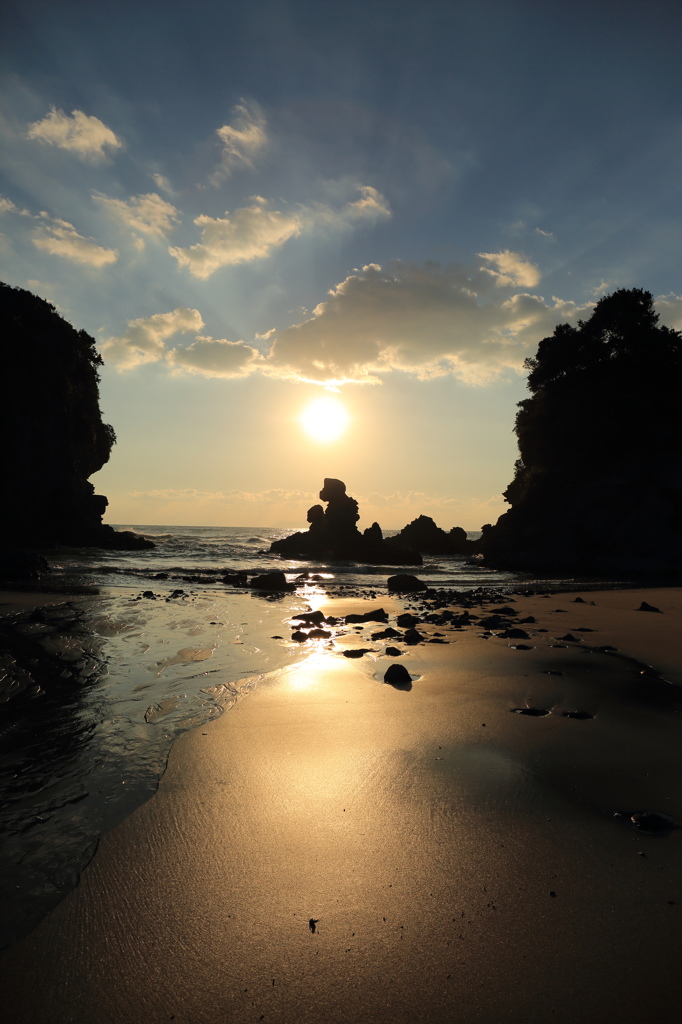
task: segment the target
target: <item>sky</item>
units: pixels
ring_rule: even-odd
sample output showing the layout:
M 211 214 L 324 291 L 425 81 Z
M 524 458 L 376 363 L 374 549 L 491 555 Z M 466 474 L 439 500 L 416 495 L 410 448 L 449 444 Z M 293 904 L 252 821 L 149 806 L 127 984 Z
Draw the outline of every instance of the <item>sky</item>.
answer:
M 0 279 L 48 299 L 69 322 L 93 335 L 104 360 L 100 386 L 102 414 L 118 435 L 109 463 L 91 480 L 108 499 L 110 524 L 302 526 L 325 476 L 341 478 L 360 503 L 361 525 L 398 529 L 420 514 L 472 531 L 498 518 L 518 454 L 513 427 L 517 403 L 527 396 L 523 363 L 557 324 L 587 318 L 597 298 L 621 286 L 651 290 L 663 324 L 682 329 L 682 61 L 682 7 L 677 0 L 537 2 L 533 0 L 352 0 L 110 1 L 4 0 L 0 28 Z M 346 411 L 348 427 L 334 440 L 306 431 L 300 416 L 319 397 L 336 401 Z

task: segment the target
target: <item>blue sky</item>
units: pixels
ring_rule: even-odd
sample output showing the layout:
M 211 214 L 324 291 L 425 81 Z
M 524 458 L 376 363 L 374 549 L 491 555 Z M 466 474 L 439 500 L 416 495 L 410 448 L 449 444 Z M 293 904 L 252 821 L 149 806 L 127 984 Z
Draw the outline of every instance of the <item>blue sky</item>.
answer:
M 478 528 L 505 510 L 500 494 L 513 474 L 515 405 L 525 395 L 523 361 L 558 322 L 575 322 L 599 296 L 619 286 L 651 289 L 664 324 L 682 328 L 680 265 L 682 98 L 679 46 L 682 12 L 677 2 L 476 2 L 231 2 L 44 3 L 26 0 L 4 3 L 0 181 L 0 277 L 49 299 L 71 323 L 95 336 L 105 359 L 101 388 L 103 413 L 120 438 L 109 464 L 93 480 L 110 499 L 109 522 L 297 526 L 325 476 L 340 476 L 361 503 L 362 523 L 399 527 L 423 511 L 445 527 Z M 327 385 L 350 413 L 348 432 L 325 444 L 304 434 L 297 417 Z

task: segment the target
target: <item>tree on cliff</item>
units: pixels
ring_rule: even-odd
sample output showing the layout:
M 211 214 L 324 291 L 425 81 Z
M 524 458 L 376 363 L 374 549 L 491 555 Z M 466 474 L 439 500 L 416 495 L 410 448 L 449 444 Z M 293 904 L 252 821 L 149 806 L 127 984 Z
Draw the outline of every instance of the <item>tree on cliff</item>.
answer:
M 0 283 L 0 373 L 2 381 L 2 410 L 0 414 L 0 469 L 3 485 L 3 499 L 0 508 L 1 541 L 2 545 L 99 544 L 106 546 L 130 546 L 127 540 L 100 522 L 108 500 L 96 494 L 88 478 L 107 462 L 116 437 L 112 427 L 102 422 L 99 406 L 98 369 L 102 362 L 91 336 L 74 328 L 58 314 L 51 304 L 27 291 Z
M 639 289 L 621 289 L 599 300 L 590 318 L 574 327 L 563 324 L 540 343 L 536 357 L 526 360 L 530 398 L 520 403 L 516 425 L 520 454 L 514 479 L 504 493 L 511 506 L 494 527 L 484 527 L 483 549 L 491 562 L 518 567 L 592 568 L 596 571 L 660 571 L 682 565 L 682 342 L 678 332 L 659 325 L 651 293 Z

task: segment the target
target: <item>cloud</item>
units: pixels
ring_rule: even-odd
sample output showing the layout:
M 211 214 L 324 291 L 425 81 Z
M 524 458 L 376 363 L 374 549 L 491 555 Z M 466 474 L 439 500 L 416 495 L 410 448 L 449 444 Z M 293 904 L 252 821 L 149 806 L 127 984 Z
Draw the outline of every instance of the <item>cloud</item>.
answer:
M 167 339 L 178 333 L 195 333 L 205 325 L 198 310 L 185 307 L 179 307 L 168 313 L 161 313 L 131 321 L 123 335 L 106 339 L 100 346 L 101 352 L 106 361 L 114 365 L 120 370 L 125 370 L 147 363 L 158 361 L 166 356 L 165 344 Z
M 312 317 L 277 334 L 267 359 L 268 373 L 311 382 L 379 382 L 381 376 L 397 369 L 426 379 L 450 373 L 468 383 L 485 384 L 511 373 L 522 373 L 523 361 L 560 321 L 575 320 L 590 309 L 557 299 L 550 301 L 524 292 L 504 299 L 486 272 L 470 272 L 458 265 L 442 268 L 434 263 L 416 266 L 397 261 L 384 270 L 374 263 L 351 275 L 329 292 L 329 297 L 315 308 Z
M 371 221 L 386 218 L 391 216 L 389 204 L 383 195 L 371 186 L 358 186 L 360 198 L 337 209 L 333 208 L 327 204 L 317 203 L 301 208 L 301 217 L 303 225 L 310 228 L 319 227 L 345 228 L 352 227 L 355 223 L 365 220 Z
M 169 195 L 174 196 L 177 194 L 173 188 L 168 178 L 160 173 L 153 173 L 151 176 L 158 188 L 165 192 Z
M 145 491 L 136 491 L 128 492 L 127 497 L 145 500 L 157 500 L 201 502 L 209 501 L 236 502 L 258 505 L 265 503 L 272 504 L 278 504 L 291 501 L 300 502 L 307 507 L 318 497 L 315 493 L 298 490 L 290 490 L 279 488 L 272 488 L 256 492 L 251 492 L 240 490 L 233 490 L 212 492 L 202 491 L 192 488 L 177 489 L 169 488 L 162 488 Z
M 654 301 L 655 308 L 661 319 L 661 324 L 682 332 L 682 296 L 671 293 L 672 294 L 657 297 Z
M 267 256 L 290 238 L 299 234 L 302 228 L 301 217 L 297 214 L 287 214 L 266 208 L 266 201 L 260 197 L 254 197 L 251 206 L 237 209 L 231 217 L 227 211 L 225 218 L 213 218 L 203 214 L 194 219 L 194 223 L 201 228 L 201 241 L 187 249 L 171 246 L 168 251 L 178 262 L 179 266 L 187 266 L 194 277 L 207 280 L 221 266 L 235 265 Z
M 70 116 L 52 106 L 50 111 L 44 118 L 29 125 L 27 134 L 29 138 L 73 152 L 85 160 L 97 162 L 106 158 L 105 148 L 112 150 L 121 148 L 123 142 L 97 117 L 87 115 L 79 110 L 73 110 Z
M 267 200 L 259 196 L 252 197 L 250 206 L 237 209 L 231 216 L 228 210 L 223 218 L 214 218 L 204 215 L 195 218 L 194 223 L 201 228 L 201 241 L 188 248 L 170 247 L 168 252 L 196 278 L 207 279 L 220 267 L 239 264 L 266 257 L 291 238 L 319 228 L 348 229 L 363 221 L 371 222 L 391 215 L 387 200 L 372 186 L 358 186 L 360 198 L 349 202 L 337 209 L 323 203 L 299 207 L 294 211 L 286 213 L 268 208 Z
M 536 287 L 541 278 L 538 268 L 527 260 L 522 254 L 508 250 L 497 253 L 479 253 L 478 257 L 493 265 L 493 267 L 482 267 L 481 271 L 492 276 L 497 286 L 502 287 L 518 286 L 523 287 Z
M 176 207 L 162 198 L 156 193 L 151 193 L 133 196 L 128 201 L 111 198 L 99 193 L 94 193 L 93 198 L 104 206 L 111 215 L 122 222 L 132 231 L 136 231 L 154 238 L 162 238 L 180 222 L 180 215 Z
M 174 368 L 209 377 L 230 378 L 244 377 L 253 372 L 258 363 L 262 362 L 262 357 L 258 351 L 242 341 L 214 340 L 208 337 L 198 337 L 195 342 L 186 347 L 172 349 L 166 353 L 166 359 Z
M 4 197 L 0 197 L 0 214 L 16 211 L 17 208 L 13 202 Z
M 550 239 L 554 239 L 555 235 L 551 232 L 543 230 L 538 227 L 535 227 L 534 230 L 535 233 L 543 237 Z
M 116 262 L 118 258 L 118 251 L 100 246 L 91 238 L 84 237 L 67 221 L 49 217 L 45 212 L 39 215 L 45 221 L 35 232 L 32 239 L 35 246 L 52 254 L 95 267 L 99 267 Z
M 212 184 L 218 184 L 239 167 L 253 167 L 255 155 L 266 145 L 266 120 L 257 104 L 243 101 L 232 109 L 232 117 L 233 123 L 225 125 L 215 130 L 223 146 L 220 166 L 210 178 Z

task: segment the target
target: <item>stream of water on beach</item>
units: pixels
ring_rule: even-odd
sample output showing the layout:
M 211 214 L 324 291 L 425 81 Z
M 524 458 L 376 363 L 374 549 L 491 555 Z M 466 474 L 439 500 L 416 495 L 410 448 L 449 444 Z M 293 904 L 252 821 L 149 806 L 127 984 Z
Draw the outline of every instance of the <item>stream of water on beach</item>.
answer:
M 300 646 L 290 641 L 287 620 L 323 592 L 380 602 L 393 567 L 313 564 L 269 555 L 269 543 L 291 531 L 249 528 L 136 527 L 158 545 L 150 551 L 61 550 L 47 555 L 53 571 L 39 589 L 53 593 L 47 604 L 27 612 L 16 611 L 0 616 L 3 655 L 0 661 L 0 701 L 3 711 L 0 733 L 0 786 L 2 790 L 2 901 L 5 912 L 0 929 L 0 947 L 28 932 L 75 884 L 101 836 L 154 793 L 174 739 L 190 728 L 200 727 L 229 708 L 264 676 L 304 656 Z M 534 579 L 528 575 L 498 572 L 464 558 L 427 558 L 417 574 L 433 588 L 468 590 L 483 586 L 509 590 L 529 585 L 558 589 L 571 581 Z M 297 586 L 294 594 L 270 595 L 236 589 L 221 582 L 227 571 L 265 572 L 281 568 Z

